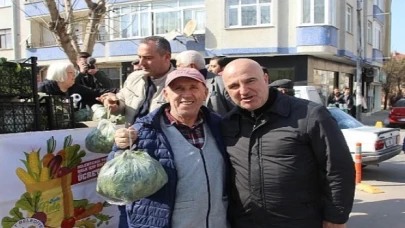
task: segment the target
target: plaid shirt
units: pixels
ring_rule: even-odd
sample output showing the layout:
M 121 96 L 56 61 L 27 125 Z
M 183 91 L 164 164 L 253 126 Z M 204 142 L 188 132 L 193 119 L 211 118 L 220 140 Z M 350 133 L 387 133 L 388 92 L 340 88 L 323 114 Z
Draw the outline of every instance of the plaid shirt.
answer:
M 204 122 L 202 112 L 200 111 L 197 119 L 195 123 L 191 128 L 177 121 L 170 113 L 170 107 L 169 107 L 165 109 L 165 122 L 174 126 L 185 138 L 188 142 L 197 148 L 201 149 L 204 144 L 205 135 L 204 133 L 203 124 Z

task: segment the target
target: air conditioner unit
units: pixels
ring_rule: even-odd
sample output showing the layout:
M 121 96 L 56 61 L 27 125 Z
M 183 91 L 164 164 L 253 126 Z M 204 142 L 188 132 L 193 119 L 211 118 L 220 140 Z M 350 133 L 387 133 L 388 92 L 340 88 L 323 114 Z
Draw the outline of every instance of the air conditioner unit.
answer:
M 364 73 L 366 77 L 374 77 L 376 75 L 376 71 L 375 69 L 370 67 L 371 68 L 363 68 L 363 73 Z

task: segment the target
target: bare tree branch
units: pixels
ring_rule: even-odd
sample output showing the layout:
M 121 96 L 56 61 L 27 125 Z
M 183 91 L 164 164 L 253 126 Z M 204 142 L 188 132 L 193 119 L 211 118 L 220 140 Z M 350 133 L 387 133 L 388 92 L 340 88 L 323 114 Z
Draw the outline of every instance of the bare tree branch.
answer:
M 65 4 L 66 19 L 67 25 L 67 33 L 71 39 L 71 43 L 76 53 L 78 53 L 80 52 L 80 48 L 78 44 L 77 37 L 77 36 L 74 30 L 74 22 L 73 24 L 74 19 L 73 10 L 71 2 L 71 0 L 64 0 Z

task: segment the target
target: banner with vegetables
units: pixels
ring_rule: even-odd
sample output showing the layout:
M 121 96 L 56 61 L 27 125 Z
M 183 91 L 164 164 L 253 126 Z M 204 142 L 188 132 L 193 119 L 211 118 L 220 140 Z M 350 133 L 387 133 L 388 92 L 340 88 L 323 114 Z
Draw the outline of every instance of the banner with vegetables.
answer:
M 0 171 L 3 175 L 2 186 L 0 190 L 0 219 L 2 228 L 46 228 L 67 228 L 118 227 L 118 211 L 116 206 L 111 206 L 96 194 L 96 178 L 100 169 L 106 161 L 106 154 L 94 153 L 87 150 L 85 144 L 85 139 L 91 128 L 78 129 L 42 132 L 36 132 L 0 135 Z

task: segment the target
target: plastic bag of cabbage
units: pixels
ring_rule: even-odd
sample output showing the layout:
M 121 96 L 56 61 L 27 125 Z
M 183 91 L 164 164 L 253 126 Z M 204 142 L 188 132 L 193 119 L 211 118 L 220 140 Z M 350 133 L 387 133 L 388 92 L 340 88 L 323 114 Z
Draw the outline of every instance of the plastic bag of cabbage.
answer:
M 126 150 L 122 154 L 107 162 L 101 169 L 98 176 L 96 190 L 107 202 L 117 205 L 124 205 L 152 195 L 163 187 L 167 183 L 168 179 L 166 172 L 160 163 L 151 157 L 146 152 Z
M 85 142 L 86 148 L 90 151 L 96 153 L 109 153 L 111 150 L 113 146 L 114 142 L 114 136 L 116 129 L 116 125 L 108 120 L 104 120 L 103 118 L 98 124 L 97 128 L 93 129 L 86 137 Z
M 108 111 L 103 105 L 99 104 L 95 104 L 91 107 L 92 113 L 92 120 L 95 121 L 99 121 L 102 119 L 108 119 L 112 122 L 118 124 L 124 124 L 125 122 L 125 117 L 121 115 L 112 115 L 114 114 L 109 115 Z

